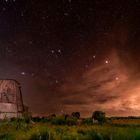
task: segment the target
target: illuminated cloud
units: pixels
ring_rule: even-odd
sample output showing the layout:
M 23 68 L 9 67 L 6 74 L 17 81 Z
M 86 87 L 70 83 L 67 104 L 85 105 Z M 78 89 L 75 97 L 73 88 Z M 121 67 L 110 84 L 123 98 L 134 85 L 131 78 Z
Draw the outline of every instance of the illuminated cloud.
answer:
M 65 84 L 60 88 L 61 93 L 59 97 L 61 96 L 62 103 L 64 104 L 66 112 L 67 111 L 72 110 L 72 108 L 75 110 L 81 110 L 82 114 L 86 116 L 88 111 L 88 114 L 95 110 L 99 109 L 105 111 L 109 115 L 132 115 L 131 112 L 137 116 L 140 111 L 140 104 L 139 106 L 140 92 L 139 80 L 134 77 L 136 75 L 130 75 L 132 74 L 132 70 L 128 69 L 126 66 L 118 56 L 116 51 L 110 53 L 111 62 L 107 65 L 105 64 L 101 64 L 93 68 L 90 69 L 81 76 L 81 78 L 77 79 L 73 78 L 73 79 L 67 81 L 67 84 Z M 86 107 L 86 113 L 84 109 L 82 111 L 83 105 L 85 109 Z

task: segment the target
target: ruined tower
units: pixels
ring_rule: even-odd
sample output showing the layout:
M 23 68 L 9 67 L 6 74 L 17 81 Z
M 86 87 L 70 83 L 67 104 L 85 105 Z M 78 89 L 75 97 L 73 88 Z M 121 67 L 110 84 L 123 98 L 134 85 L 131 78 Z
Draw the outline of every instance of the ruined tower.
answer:
M 9 79 L 5 80 L 0 80 L 0 119 L 9 118 L 18 117 L 22 116 L 23 110 L 24 112 L 24 107 L 22 97 L 20 84 L 15 80 Z

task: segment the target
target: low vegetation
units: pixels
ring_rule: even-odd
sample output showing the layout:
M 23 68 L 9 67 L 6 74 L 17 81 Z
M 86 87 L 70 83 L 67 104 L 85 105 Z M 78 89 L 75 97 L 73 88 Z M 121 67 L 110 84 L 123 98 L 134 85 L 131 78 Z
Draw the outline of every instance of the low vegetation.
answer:
M 54 114 L 48 117 L 36 117 L 32 118 L 31 116 L 24 116 L 24 117 L 19 119 L 19 118 L 16 119 L 14 118 L 9 121 L 4 120 L 0 122 L 0 140 L 140 140 L 140 118 L 138 117 L 125 117 L 127 118 L 119 117 L 115 117 L 109 118 L 105 117 L 105 113 L 104 113 L 100 111 L 95 111 L 91 117 L 92 118 L 87 118 L 81 119 L 80 117 L 80 113 L 76 112 L 75 112 L 70 115 L 66 115 L 58 116 L 54 115 Z

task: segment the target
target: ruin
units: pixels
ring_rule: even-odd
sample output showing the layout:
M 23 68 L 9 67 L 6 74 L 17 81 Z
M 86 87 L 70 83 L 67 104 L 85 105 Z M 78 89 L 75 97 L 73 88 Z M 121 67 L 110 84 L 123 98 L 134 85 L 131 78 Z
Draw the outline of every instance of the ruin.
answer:
M 8 80 L 0 80 L 0 119 L 5 119 L 5 118 L 7 119 L 15 117 L 21 117 L 24 111 L 23 99 L 22 98 L 21 87 L 19 83 L 15 80 L 11 79 L 6 79 Z

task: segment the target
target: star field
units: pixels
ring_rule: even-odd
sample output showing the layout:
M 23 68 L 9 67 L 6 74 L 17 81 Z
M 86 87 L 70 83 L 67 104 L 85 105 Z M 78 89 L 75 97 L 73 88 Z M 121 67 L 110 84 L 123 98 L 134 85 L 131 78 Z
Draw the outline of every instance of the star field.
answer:
M 85 116 L 91 112 L 98 109 L 106 111 L 108 115 L 128 115 L 128 109 L 132 111 L 136 115 L 140 114 L 140 110 L 138 108 L 134 108 L 134 101 L 139 106 L 137 99 L 140 97 L 138 90 L 140 85 L 138 85 L 140 76 L 139 72 L 140 68 L 139 64 L 140 62 L 139 49 L 140 37 L 140 17 L 140 2 L 136 0 L 125 1 L 97 0 L 63 0 L 57 1 L 44 0 L 40 1 L 34 0 L 2 0 L 0 3 L 0 77 L 3 79 L 16 79 L 22 84 L 23 97 L 25 104 L 27 104 L 33 114 L 41 114 L 60 113 L 63 105 L 63 112 L 79 111 Z M 112 111 L 113 106 L 115 109 Z M 121 107 L 122 109 L 116 109 Z

